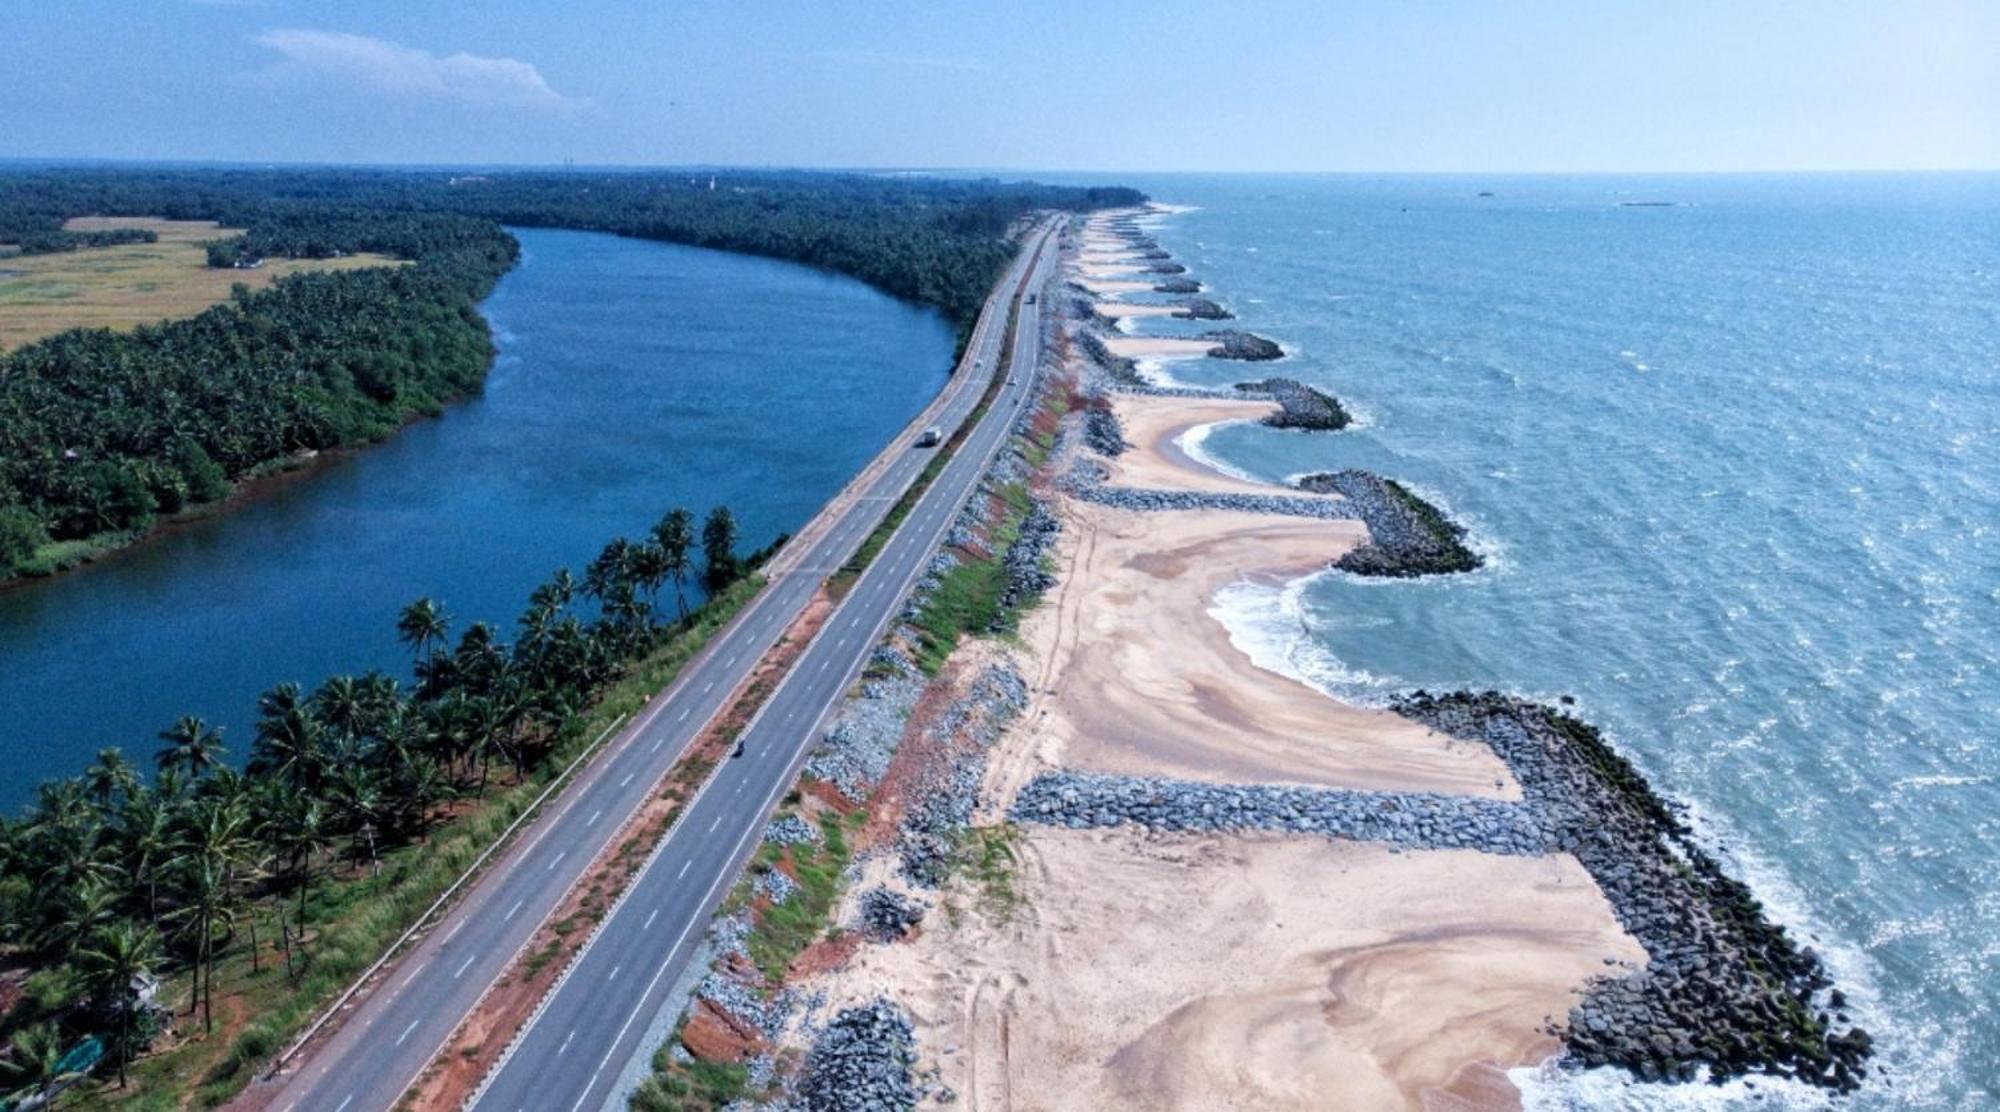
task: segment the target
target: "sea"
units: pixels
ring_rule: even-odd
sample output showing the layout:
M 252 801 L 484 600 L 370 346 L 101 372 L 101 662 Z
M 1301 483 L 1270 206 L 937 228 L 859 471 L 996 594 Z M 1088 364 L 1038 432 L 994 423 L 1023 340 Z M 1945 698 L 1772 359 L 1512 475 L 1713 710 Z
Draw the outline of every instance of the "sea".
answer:
M 1189 437 L 1183 446 L 1227 470 L 1279 483 L 1318 470 L 1359 466 L 1405 482 L 1464 523 L 1487 565 L 1475 574 L 1418 581 L 1363 581 L 1331 570 L 1277 588 L 1241 583 L 1222 592 L 1216 611 L 1257 661 L 1345 699 L 1376 703 L 1407 689 L 1497 689 L 1550 700 L 1569 695 L 1694 823 L 1783 923 L 1822 955 L 1881 1050 L 1871 1085 L 1842 1108 L 1958 1108 L 2000 1104 L 2000 389 L 2000 175 L 1768 176 L 1120 176 L 1176 209 L 1154 221 L 1156 238 L 1247 328 L 1285 346 L 1283 363 L 1254 366 L 1203 359 L 1144 364 L 1159 381 L 1215 386 L 1278 372 L 1334 393 L 1360 420 L 1334 436 L 1227 423 Z M 1519 1070 L 1531 1108 L 1813 1107 L 1824 1094 L 1769 1080 L 1688 1088 Z M 1151 318 L 1129 324 L 1139 334 L 1185 334 L 1216 326 Z

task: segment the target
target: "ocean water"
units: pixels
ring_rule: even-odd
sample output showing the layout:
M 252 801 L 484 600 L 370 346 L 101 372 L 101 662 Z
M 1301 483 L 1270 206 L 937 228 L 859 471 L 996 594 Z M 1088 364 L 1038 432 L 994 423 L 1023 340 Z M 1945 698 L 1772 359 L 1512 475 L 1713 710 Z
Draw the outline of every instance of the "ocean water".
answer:
M 159 732 L 187 712 L 221 725 L 234 756 L 248 752 L 257 694 L 284 680 L 311 686 L 330 674 L 378 669 L 406 675 L 410 657 L 394 633 L 397 610 L 422 594 L 441 599 L 458 629 L 483 618 L 510 638 L 529 591 L 561 565 L 577 571 L 614 535 L 638 536 L 673 505 L 734 508 L 746 552 L 800 526 L 937 393 L 949 371 L 955 334 L 936 312 L 893 299 L 857 281 L 795 264 L 589 233 L 517 229 L 524 256 L 483 305 L 501 351 L 483 393 L 309 478 L 66 576 L 0 596 L 0 809 L 16 810 L 44 778 L 79 773 L 100 746 L 118 745 L 149 766 Z
M 1348 698 L 1375 700 L 1413 686 L 1498 688 L 1550 699 L 1565 693 L 1693 817 L 1780 918 L 1824 955 L 1881 1047 L 1885 1077 L 1845 1106 L 1951 1108 L 2000 1106 L 2000 391 L 2000 176 L 1159 177 L 1132 181 L 1159 199 L 1194 207 L 1160 221 L 1156 236 L 1248 328 L 1284 343 L 1289 359 L 1269 369 L 1331 390 L 1361 416 L 1359 427 L 1331 437 L 1229 423 L 1189 445 L 1230 469 L 1271 480 L 1351 465 L 1405 480 L 1467 523 L 1489 567 L 1468 576 L 1420 582 L 1367 582 L 1329 572 L 1278 589 L 1244 584 L 1225 591 L 1215 609 L 1253 658 Z M 1770 1081 L 1716 1088 L 1629 1087 L 1601 1077 L 1532 1082 L 1533 1102 L 1543 1107 L 1772 1106 L 1816 1101 Z M 1252 377 L 1243 365 L 1196 359 L 1154 365 L 1171 379 L 1214 386 Z M 1143 319 L 1132 330 L 1164 334 L 1213 327 Z

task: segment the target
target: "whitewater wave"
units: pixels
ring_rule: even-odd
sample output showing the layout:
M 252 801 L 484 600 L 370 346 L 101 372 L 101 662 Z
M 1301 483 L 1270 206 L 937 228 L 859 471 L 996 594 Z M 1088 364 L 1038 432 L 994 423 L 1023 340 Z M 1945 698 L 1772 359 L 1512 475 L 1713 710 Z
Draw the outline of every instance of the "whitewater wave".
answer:
M 1264 485 L 1272 485 L 1266 480 L 1228 463 L 1206 450 L 1205 445 L 1211 434 L 1219 428 L 1251 423 L 1243 418 L 1206 423 L 1189 428 L 1175 437 L 1172 443 L 1192 460 L 1219 473 L 1242 481 Z
M 1177 378 L 1166 369 L 1167 359 L 1160 357 L 1142 357 L 1134 360 L 1134 373 L 1149 385 L 1162 388 L 1193 388 L 1193 384 Z
M 1680 1084 L 1644 1083 L 1617 1069 L 1568 1071 L 1551 1062 L 1507 1071 L 1508 1079 L 1521 1091 L 1523 1112 L 1733 1112 L 1752 1109 L 1763 1112 L 1802 1112 L 1835 1108 L 1835 1103 L 1824 1090 L 1790 1079 L 1740 1078 L 1718 1085 L 1702 1081 Z
M 1335 699 L 1350 703 L 1377 705 L 1385 702 L 1396 682 L 1347 666 L 1313 635 L 1304 613 L 1303 595 L 1327 572 L 1318 572 L 1277 586 L 1243 579 L 1217 590 L 1207 612 L 1224 627 L 1232 645 L 1260 669 L 1301 682 Z

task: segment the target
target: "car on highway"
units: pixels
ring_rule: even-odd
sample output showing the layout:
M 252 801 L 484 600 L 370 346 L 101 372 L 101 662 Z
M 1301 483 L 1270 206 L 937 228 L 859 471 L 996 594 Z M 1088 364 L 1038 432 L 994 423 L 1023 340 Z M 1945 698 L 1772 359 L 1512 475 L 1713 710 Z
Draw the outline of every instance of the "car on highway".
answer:
M 922 430 L 915 442 L 915 446 L 920 448 L 936 446 L 942 442 L 942 432 L 938 426 L 929 426 Z

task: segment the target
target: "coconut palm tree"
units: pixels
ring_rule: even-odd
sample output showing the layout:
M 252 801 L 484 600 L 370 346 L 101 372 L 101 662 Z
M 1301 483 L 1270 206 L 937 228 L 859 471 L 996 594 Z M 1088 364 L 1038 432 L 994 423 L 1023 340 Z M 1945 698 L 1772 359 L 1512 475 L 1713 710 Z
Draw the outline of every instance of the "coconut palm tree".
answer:
M 328 758 L 325 727 L 301 695 L 297 684 L 284 683 L 259 698 L 260 713 L 249 768 L 252 776 L 276 778 L 295 792 L 305 793 L 313 791 L 323 777 Z
M 116 1016 L 118 1036 L 115 1047 L 118 1057 L 119 1084 L 122 1089 L 127 1082 L 127 1067 L 131 1056 L 134 1019 L 140 1003 L 138 985 L 160 965 L 163 955 L 159 938 L 153 928 L 122 919 L 98 928 L 79 952 L 77 964 L 87 990 L 100 1011 Z
M 709 513 L 702 527 L 702 543 L 707 577 L 711 590 L 718 590 L 732 582 L 739 570 L 734 550 L 738 539 L 738 526 L 732 511 L 726 506 L 718 506 Z
M 690 555 L 693 544 L 693 516 L 686 508 L 674 507 L 653 527 L 652 536 L 661 553 L 665 571 L 675 584 L 680 619 L 684 622 L 689 614 L 685 592 L 685 582 L 692 569 Z
M 174 891 L 181 904 L 176 914 L 195 949 L 195 977 L 191 989 L 190 1012 L 198 1002 L 203 1014 L 205 1030 L 212 1030 L 212 985 L 217 958 L 217 930 L 227 928 L 234 920 L 237 881 L 255 867 L 256 849 L 248 810 L 239 794 L 203 798 L 193 803 L 187 813 L 174 861 Z
M 411 646 L 413 653 L 420 657 L 441 647 L 448 637 L 449 623 L 447 615 L 436 601 L 427 597 L 421 597 L 404 608 L 398 620 L 397 627 L 400 639 Z
M 161 770 L 181 770 L 198 779 L 221 764 L 227 752 L 218 731 L 210 729 L 200 717 L 182 716 L 170 729 L 157 736 L 167 744 L 156 752 L 156 763 Z
M 42 1023 L 18 1031 L 10 1039 L 10 1054 L 0 1058 L 0 1083 L 5 1085 L 9 1103 L 23 1103 L 32 1098 L 39 1097 L 45 1100 L 50 1096 L 59 1077 L 59 1065 L 63 1056 L 62 1039 L 54 1023 Z
M 84 775 L 86 787 L 92 799 L 101 807 L 108 806 L 114 799 L 129 795 L 139 784 L 138 772 L 119 747 L 107 747 L 100 750 Z

